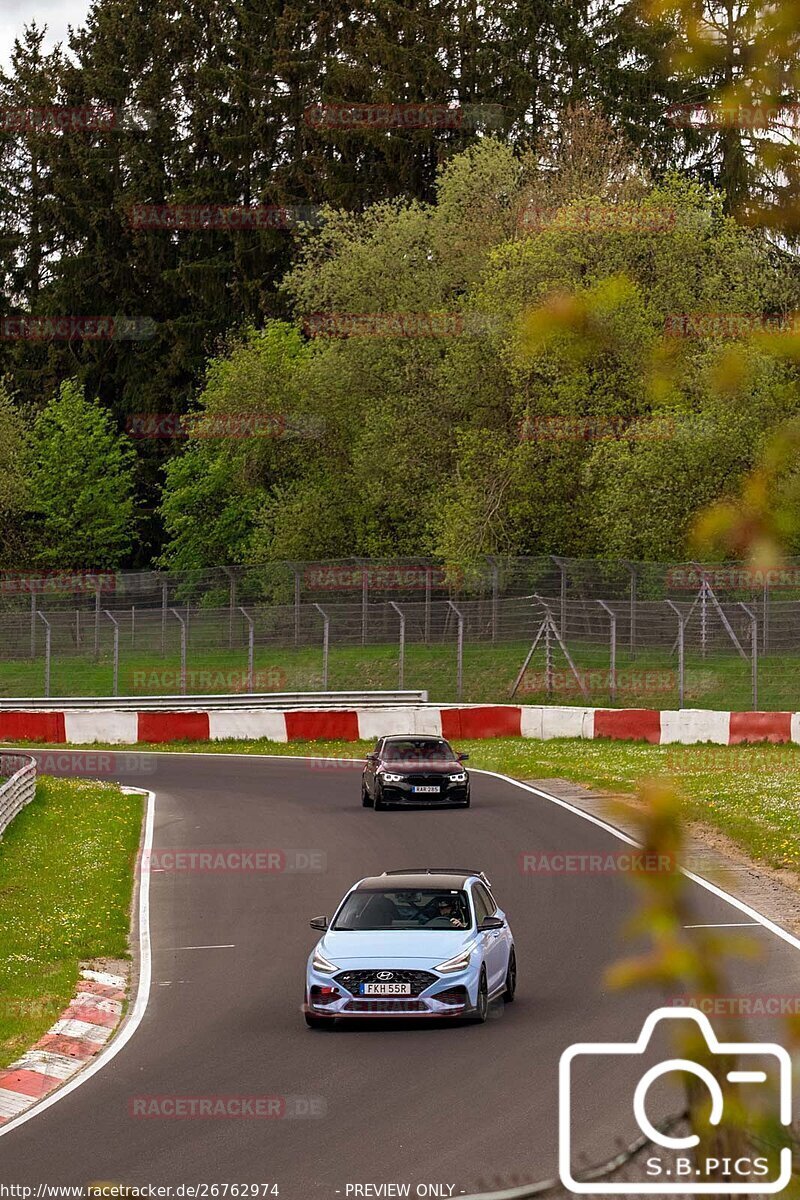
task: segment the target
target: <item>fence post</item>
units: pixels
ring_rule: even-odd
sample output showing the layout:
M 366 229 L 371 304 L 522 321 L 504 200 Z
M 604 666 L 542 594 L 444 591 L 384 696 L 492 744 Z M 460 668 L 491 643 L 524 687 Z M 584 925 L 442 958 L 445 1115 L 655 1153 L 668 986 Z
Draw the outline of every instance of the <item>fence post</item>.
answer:
M 30 640 L 30 657 L 34 660 L 36 653 L 36 638 L 37 622 L 36 624 L 37 610 L 36 593 L 32 590 L 31 601 L 31 612 L 30 617 L 31 621 Z
M 462 697 L 463 683 L 463 636 L 464 620 L 463 615 L 459 609 L 452 601 L 448 600 L 448 604 L 455 613 L 458 620 L 457 645 L 457 700 L 460 701 Z
M 135 605 L 131 605 L 131 647 L 133 648 L 135 645 Z
M 636 625 L 638 590 L 638 569 L 636 564 L 626 560 L 626 564 L 630 572 L 630 656 L 632 660 L 636 658 L 636 640 L 637 636 Z
M 43 622 L 46 628 L 45 643 L 45 674 L 44 693 L 45 697 L 50 697 L 51 665 L 51 627 L 49 622 L 42 612 L 38 612 L 37 615 Z
M 100 617 L 101 609 L 101 584 L 99 579 L 95 586 L 95 613 L 94 636 L 94 657 L 96 661 L 99 657 Z
M 752 711 L 758 711 L 758 642 L 757 619 L 754 611 L 749 608 L 744 602 L 740 602 L 742 608 L 750 619 L 751 647 L 751 679 Z
M 166 633 L 168 602 L 168 582 L 166 578 L 162 580 L 161 591 L 162 589 L 162 607 L 161 634 L 161 650 L 162 658 L 166 653 Z
M 609 692 L 611 704 L 614 705 L 616 701 L 617 686 L 616 675 L 616 615 L 606 602 L 599 600 L 598 603 L 607 614 L 610 620 L 610 669 Z
M 426 569 L 425 584 L 424 634 L 424 640 L 426 645 L 430 643 L 431 620 L 431 602 L 432 580 L 432 569 L 429 565 Z
M 238 609 L 243 615 L 248 623 L 248 692 L 253 693 L 254 667 L 254 620 L 241 605 Z
M 323 691 L 328 691 L 329 658 L 329 629 L 330 619 L 328 615 L 317 602 L 314 605 L 323 618 Z
M 187 657 L 187 633 L 186 624 L 184 618 L 175 607 L 169 609 L 180 623 L 181 627 L 181 695 L 186 695 Z
M 367 636 L 368 604 L 369 594 L 369 584 L 368 567 L 362 568 L 362 618 L 361 641 L 362 646 L 366 646 Z
M 683 710 L 684 704 L 684 682 L 685 670 L 684 619 L 680 611 L 673 602 L 668 599 L 664 602 L 673 610 L 677 617 L 679 625 L 678 640 L 679 680 L 679 708 Z
M 234 622 L 237 605 L 237 578 L 235 569 L 226 567 L 224 570 L 228 574 L 230 586 L 229 595 L 229 648 L 232 649 L 233 645 Z
M 117 697 L 118 693 L 119 663 L 119 624 L 116 618 L 108 610 L 104 610 L 105 614 L 111 621 L 113 625 L 113 678 L 112 695 Z
M 763 590 L 763 608 L 762 631 L 762 648 L 765 653 L 768 651 L 768 637 L 769 619 L 770 597 L 770 587 L 768 574 L 766 571 Z
M 301 583 L 299 570 L 295 568 L 294 571 L 294 644 L 296 648 L 299 644 L 300 625 L 301 611 Z
M 398 685 L 399 689 L 403 689 L 404 685 L 405 634 L 405 617 L 402 611 L 396 602 L 390 601 L 390 605 L 398 614 L 400 620 L 399 643 L 398 676 Z
M 496 643 L 498 631 L 499 607 L 499 567 L 495 558 L 491 557 L 492 585 L 492 642 Z

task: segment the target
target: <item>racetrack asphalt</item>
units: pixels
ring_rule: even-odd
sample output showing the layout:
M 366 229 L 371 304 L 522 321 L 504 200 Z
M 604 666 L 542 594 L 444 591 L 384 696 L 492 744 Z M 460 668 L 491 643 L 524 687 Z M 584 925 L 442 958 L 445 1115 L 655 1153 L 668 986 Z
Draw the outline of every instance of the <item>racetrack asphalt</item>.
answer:
M 0 1137 L 0 1183 L 34 1186 L 111 1181 L 132 1185 L 277 1184 L 281 1198 L 346 1197 L 348 1185 L 444 1184 L 443 1196 L 552 1176 L 557 1171 L 558 1063 L 562 1051 L 574 1041 L 635 1041 L 645 1017 L 665 999 L 652 992 L 611 992 L 602 984 L 606 967 L 635 948 L 624 930 L 637 905 L 637 893 L 618 871 L 525 874 L 523 854 L 617 854 L 626 847 L 605 829 L 508 781 L 474 771 L 471 810 L 373 812 L 360 806 L 358 769 L 285 757 L 147 754 L 150 773 L 139 768 L 119 780 L 155 792 L 154 867 L 164 852 L 230 849 L 315 852 L 317 871 L 153 871 L 150 881 L 153 980 L 147 1010 L 131 1040 L 102 1070 L 57 1103 Z M 429 865 L 485 869 L 515 933 L 519 968 L 517 1001 L 495 1007 L 486 1025 L 367 1021 L 339 1023 L 334 1031 L 307 1030 L 301 1014 L 305 961 L 317 937 L 307 920 L 332 910 L 355 879 L 389 869 Z M 609 1060 L 577 1075 L 572 1124 L 575 1144 L 588 1162 L 602 1161 L 637 1134 L 630 1100 L 641 1069 Z M 287 1097 L 293 1113 L 308 1105 L 317 1116 L 183 1119 L 134 1116 L 136 1099 L 159 1097 L 256 1097 Z M 796 992 L 800 952 L 763 927 L 729 931 L 751 935 L 762 951 L 757 961 L 732 966 L 733 993 L 781 996 Z M 696 924 L 740 924 L 750 920 L 725 900 L 689 883 Z M 762 1018 L 747 1031 L 761 1042 L 780 1039 L 780 1025 Z M 674 1094 L 653 1093 L 653 1120 L 675 1107 Z

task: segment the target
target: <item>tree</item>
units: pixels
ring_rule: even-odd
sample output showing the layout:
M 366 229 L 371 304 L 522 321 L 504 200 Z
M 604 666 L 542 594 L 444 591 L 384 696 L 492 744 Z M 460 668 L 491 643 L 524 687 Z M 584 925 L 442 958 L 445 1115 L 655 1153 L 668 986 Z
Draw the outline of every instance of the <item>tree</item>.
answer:
M 23 420 L 5 388 L 0 383 L 0 561 L 6 566 L 19 565 L 24 552 L 21 521 L 25 508 L 28 486 L 25 470 L 25 429 Z
M 88 401 L 76 380 L 65 382 L 34 423 L 27 461 L 32 528 L 32 558 L 41 565 L 66 569 L 85 568 L 110 569 L 119 567 L 131 550 L 134 528 L 134 455 L 129 439 L 117 434 L 109 417 L 96 400 Z

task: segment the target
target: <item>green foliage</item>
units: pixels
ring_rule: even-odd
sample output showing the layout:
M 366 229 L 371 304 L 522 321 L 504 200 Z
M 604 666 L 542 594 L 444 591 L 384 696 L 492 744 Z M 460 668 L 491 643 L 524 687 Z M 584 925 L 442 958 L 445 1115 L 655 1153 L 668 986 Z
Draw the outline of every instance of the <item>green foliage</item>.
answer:
M 67 381 L 35 421 L 27 457 L 31 517 L 30 558 L 43 566 L 71 569 L 80 567 L 117 568 L 130 552 L 133 539 L 133 451 L 127 438 L 118 435 L 109 416 L 96 401 L 87 400 L 77 381 Z

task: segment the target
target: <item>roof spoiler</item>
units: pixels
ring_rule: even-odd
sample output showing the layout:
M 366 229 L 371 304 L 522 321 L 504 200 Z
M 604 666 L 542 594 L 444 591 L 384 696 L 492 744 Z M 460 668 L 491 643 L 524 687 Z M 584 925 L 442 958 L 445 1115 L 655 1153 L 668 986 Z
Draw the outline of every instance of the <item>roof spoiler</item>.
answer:
M 482 870 L 470 868 L 456 867 L 422 867 L 388 871 L 384 871 L 383 875 L 390 876 L 424 874 L 460 874 L 478 877 L 487 887 L 491 888 L 490 880 Z

